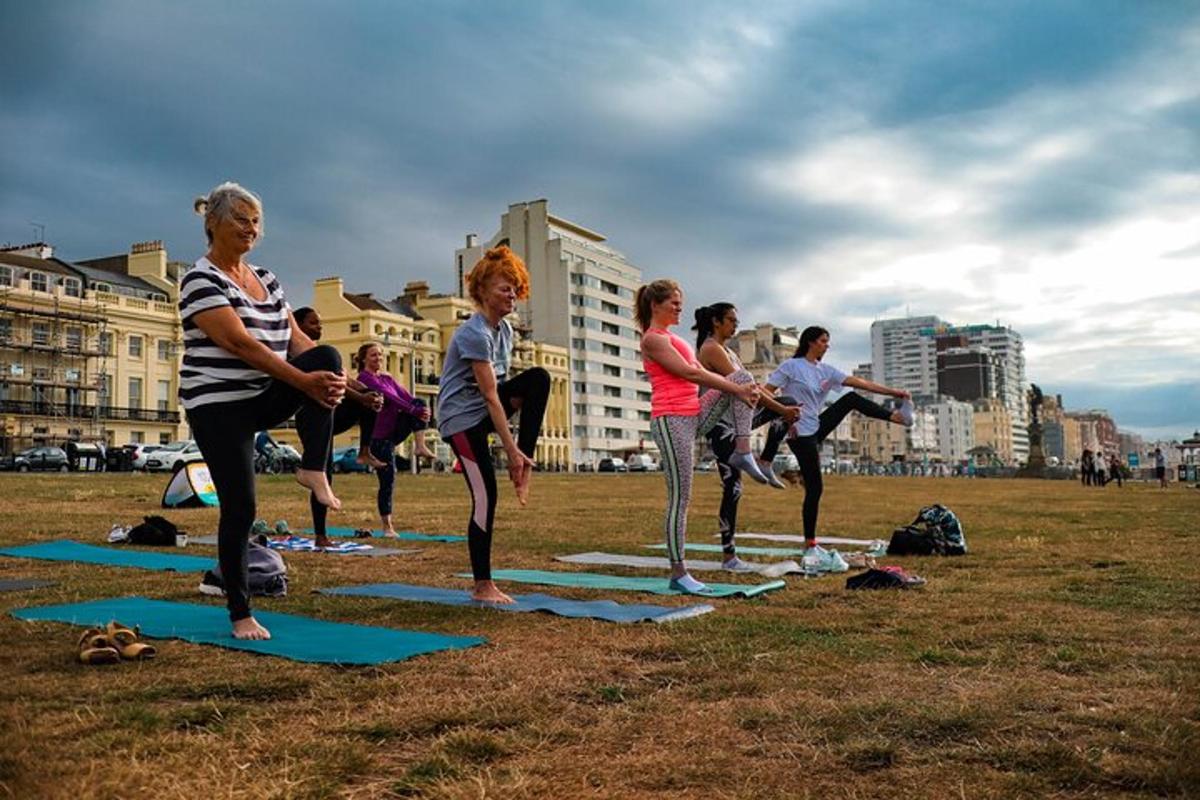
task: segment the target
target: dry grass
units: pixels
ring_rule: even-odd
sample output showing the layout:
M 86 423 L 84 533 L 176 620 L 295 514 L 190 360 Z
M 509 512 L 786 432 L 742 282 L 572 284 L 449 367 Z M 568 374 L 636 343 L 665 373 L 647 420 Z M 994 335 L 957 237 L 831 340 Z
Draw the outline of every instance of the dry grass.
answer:
M 56 624 L 0 620 L 0 793 L 14 797 L 447 798 L 1089 797 L 1196 796 L 1200 789 L 1200 598 L 1197 490 L 1139 486 L 1088 491 L 1075 484 L 982 480 L 832 478 L 827 485 L 822 524 L 830 535 L 884 536 L 926 502 L 944 502 L 964 519 L 973 554 L 961 559 L 907 559 L 930 583 L 919 593 L 847 593 L 840 579 L 790 582 L 788 590 L 752 601 L 721 601 L 717 613 L 671 626 L 637 626 L 312 594 L 314 587 L 388 580 L 464 587 L 465 545 L 428 545 L 419 555 L 382 560 L 291 554 L 292 595 L 259 606 L 327 618 L 489 638 L 489 645 L 367 670 L 323 667 L 168 641 L 155 662 L 89 669 L 72 661 L 75 630 Z M 591 550 L 643 552 L 638 545 L 658 538 L 662 477 L 652 476 L 537 476 L 532 509 L 518 512 L 506 491 L 499 510 L 496 561 L 500 566 L 554 568 L 550 554 Z M 153 513 L 165 478 L 138 476 L 0 476 L 0 542 L 11 544 L 65 536 L 100 543 L 110 524 Z M 195 577 L 0 558 L 0 577 L 53 578 L 57 588 L 0 595 L 4 608 L 130 594 L 196 602 Z M 459 533 L 467 514 L 465 490 L 456 476 L 404 477 L 398 516 L 406 526 L 428 532 Z M 801 494 L 750 487 L 743 502 L 743 529 L 795 531 Z M 303 524 L 306 498 L 284 477 L 262 480 L 260 516 Z M 349 509 L 336 524 L 370 524 L 374 481 L 367 476 L 338 479 Z M 716 477 L 698 475 L 692 539 L 709 541 L 718 497 Z M 217 514 L 206 510 L 167 513 L 193 533 L 210 532 Z

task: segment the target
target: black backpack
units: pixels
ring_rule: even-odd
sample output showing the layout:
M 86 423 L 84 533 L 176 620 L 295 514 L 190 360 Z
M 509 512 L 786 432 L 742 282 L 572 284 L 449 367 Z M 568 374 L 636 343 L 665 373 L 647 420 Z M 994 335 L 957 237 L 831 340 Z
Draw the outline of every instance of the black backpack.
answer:
M 176 537 L 180 532 L 178 528 L 168 520 L 157 515 L 143 517 L 145 521 L 129 530 L 127 541 L 131 544 L 154 546 L 176 546 Z
M 961 524 L 953 512 L 941 505 L 936 504 L 921 509 L 912 523 L 894 531 L 887 550 L 888 555 L 962 555 L 968 552 Z

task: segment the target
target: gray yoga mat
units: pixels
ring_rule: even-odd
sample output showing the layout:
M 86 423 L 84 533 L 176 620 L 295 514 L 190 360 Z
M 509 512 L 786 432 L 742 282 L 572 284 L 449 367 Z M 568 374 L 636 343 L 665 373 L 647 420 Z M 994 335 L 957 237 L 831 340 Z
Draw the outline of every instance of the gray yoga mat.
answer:
M 34 579 L 8 579 L 4 580 L 0 580 L 0 591 L 19 591 L 47 587 L 57 585 L 54 581 Z
M 785 558 L 804 555 L 804 548 L 760 547 L 738 546 L 737 551 L 739 555 L 755 555 Z M 689 542 L 686 546 L 685 553 L 689 551 L 712 553 L 720 553 L 724 550 L 721 545 L 706 543 L 693 543 Z M 666 550 L 668 546 L 664 543 L 644 544 L 647 549 Z
M 379 557 L 416 554 L 422 552 L 420 548 L 413 548 L 405 549 L 380 547 L 372 544 L 371 549 L 341 551 L 335 550 L 319 552 L 337 555 Z M 193 536 L 189 537 L 189 544 L 212 546 L 218 546 L 218 535 Z M 281 553 L 300 552 L 318 552 L 302 550 L 294 551 L 280 550 Z
M 459 589 L 449 589 L 396 583 L 338 587 L 318 590 L 322 594 L 344 596 L 362 596 L 459 606 L 471 606 L 511 612 L 528 612 L 541 611 L 572 618 L 590 618 L 619 623 L 634 623 L 644 621 L 659 623 L 672 622 L 705 614 L 714 610 L 713 606 L 705 604 L 674 607 L 645 604 L 621 604 L 610 600 L 584 601 L 573 600 L 542 594 L 512 594 L 513 604 L 484 603 L 471 599 L 469 591 Z
M 631 577 L 592 573 L 560 572 L 537 570 L 503 569 L 493 571 L 492 576 L 495 580 L 546 585 L 619 591 L 638 591 L 664 595 L 680 595 L 688 593 L 670 588 L 668 578 Z M 738 584 L 708 583 L 708 592 L 697 596 L 714 597 L 752 597 L 771 591 L 786 588 L 784 580 L 774 580 L 761 584 Z M 457 577 L 471 577 L 469 572 Z
M 597 552 L 584 553 L 555 557 L 558 561 L 577 564 L 622 566 L 649 569 L 666 570 L 670 568 L 670 561 L 664 557 L 628 555 Z M 686 563 L 689 571 L 724 571 L 733 574 L 756 574 L 764 577 L 775 578 L 790 574 L 802 574 L 802 567 L 793 560 L 771 563 L 757 563 L 743 562 L 754 569 L 742 571 L 725 570 L 720 561 L 701 561 L 689 559 Z
M 805 539 L 802 535 L 788 534 L 756 533 L 735 533 L 736 539 L 755 539 L 780 542 L 804 543 Z M 869 547 L 879 541 L 886 541 L 878 539 L 867 539 L 831 536 L 819 536 L 816 541 L 820 545 L 836 545 Z M 719 537 L 719 533 L 714 535 Z

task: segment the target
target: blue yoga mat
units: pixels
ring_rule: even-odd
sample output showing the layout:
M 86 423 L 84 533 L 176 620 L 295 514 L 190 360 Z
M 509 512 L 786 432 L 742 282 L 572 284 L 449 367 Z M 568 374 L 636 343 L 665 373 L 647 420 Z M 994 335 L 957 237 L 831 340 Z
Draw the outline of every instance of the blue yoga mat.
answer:
M 662 623 L 698 616 L 713 611 L 714 607 L 706 604 L 671 607 L 643 604 L 620 604 L 610 600 L 592 601 L 578 601 L 542 594 L 512 595 L 515 602 L 511 604 L 491 604 L 472 600 L 469 591 L 395 583 L 386 583 L 319 589 L 320 593 L 329 595 L 374 597 L 459 606 L 487 607 L 502 611 L 521 612 L 541 611 L 574 618 L 590 618 L 619 623 L 632 623 L 646 621 Z
M 398 532 L 396 537 L 385 537 L 383 531 L 373 530 L 371 535 L 376 538 L 391 538 L 403 540 L 434 542 L 465 542 L 467 537 L 460 535 L 444 535 L 424 534 L 404 531 Z M 354 538 L 356 529 L 341 527 L 327 527 L 327 535 L 331 537 L 344 538 Z M 304 528 L 301 533 L 314 534 L 313 528 Z
M 623 591 L 637 591 L 665 595 L 688 594 L 671 588 L 667 578 L 629 577 L 593 573 L 565 572 L 535 570 L 493 570 L 492 579 L 523 583 Z M 786 584 L 782 579 L 760 584 L 736 584 L 706 583 L 711 591 L 702 596 L 709 597 L 732 597 L 736 596 L 751 597 L 773 590 L 785 588 Z M 459 577 L 471 577 L 469 573 Z
M 201 572 L 213 568 L 215 561 L 210 558 L 94 546 L 70 540 L 56 540 L 29 545 L 0 548 L 0 555 L 54 561 L 78 562 L 162 571 Z
M 114 619 L 130 626 L 140 626 L 142 635 L 152 638 L 170 638 L 281 657 L 299 661 L 351 665 L 370 665 L 402 660 L 430 652 L 471 647 L 485 642 L 484 638 L 445 635 L 325 621 L 297 615 L 255 610 L 255 618 L 271 631 L 272 638 L 265 641 L 245 641 L 232 638 L 228 614 L 224 607 L 153 600 L 138 597 L 123 597 L 73 604 L 27 608 L 11 611 L 18 619 L 54 621 L 77 625 L 102 627 Z

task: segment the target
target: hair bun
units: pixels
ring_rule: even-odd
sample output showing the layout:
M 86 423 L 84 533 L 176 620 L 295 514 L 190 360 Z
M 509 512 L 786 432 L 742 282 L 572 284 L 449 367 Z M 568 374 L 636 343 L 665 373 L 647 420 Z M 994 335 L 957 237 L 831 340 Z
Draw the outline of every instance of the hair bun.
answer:
M 193 208 L 195 214 L 202 216 L 206 215 L 208 208 L 208 199 L 205 197 L 197 197 L 194 201 Z

